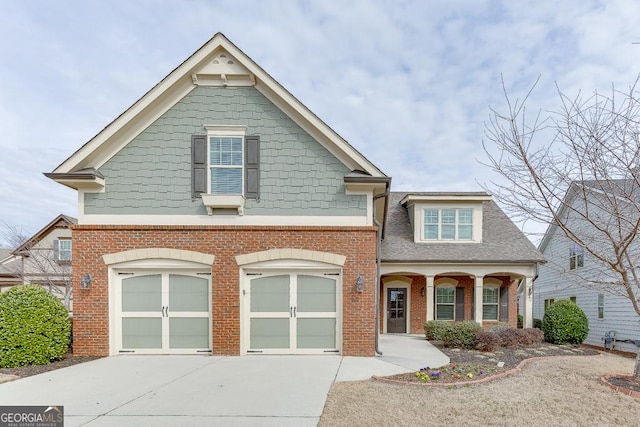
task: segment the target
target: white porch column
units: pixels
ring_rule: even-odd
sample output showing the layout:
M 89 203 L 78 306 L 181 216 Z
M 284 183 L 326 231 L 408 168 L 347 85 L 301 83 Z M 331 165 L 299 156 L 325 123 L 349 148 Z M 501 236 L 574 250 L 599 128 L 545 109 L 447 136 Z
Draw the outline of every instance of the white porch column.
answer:
M 523 305 L 523 328 L 533 328 L 533 294 L 532 296 L 533 277 L 526 276 L 525 281 L 525 285 L 522 297 L 524 302 Z
M 483 277 L 476 275 L 475 278 L 475 282 L 474 303 L 475 309 L 474 318 L 476 322 L 482 325 L 483 317 Z
M 434 320 L 435 316 L 434 307 L 434 276 L 426 276 L 426 321 Z

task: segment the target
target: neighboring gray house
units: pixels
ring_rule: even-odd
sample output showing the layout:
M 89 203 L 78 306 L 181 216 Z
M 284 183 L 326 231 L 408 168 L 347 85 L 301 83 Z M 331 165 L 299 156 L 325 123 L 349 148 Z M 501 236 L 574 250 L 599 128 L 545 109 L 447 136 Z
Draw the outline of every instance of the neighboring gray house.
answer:
M 71 225 L 77 223 L 77 219 L 61 214 L 15 249 L 0 249 L 0 291 L 5 291 L 13 286 L 21 284 L 36 284 L 40 285 L 62 300 L 67 308 L 71 309 L 71 283 L 72 273 L 71 268 L 72 254 Z
M 516 325 L 518 290 L 531 289 L 538 264 L 545 260 L 535 247 L 494 202 L 491 195 L 483 192 L 391 192 L 384 238 L 382 242 L 381 289 L 381 329 L 383 333 L 394 332 L 422 333 L 424 322 L 428 320 L 475 320 L 487 326 L 492 322 L 501 321 Z M 523 311 L 525 317 L 532 323 L 531 304 Z
M 552 303 L 561 299 L 567 299 L 576 303 L 585 313 L 589 321 L 589 332 L 585 343 L 603 347 L 605 334 L 614 330 L 618 339 L 640 340 L 640 318 L 634 310 L 631 303 L 621 287 L 610 284 L 618 280 L 611 272 L 581 246 L 571 241 L 558 226 L 553 225 L 548 228 L 538 248 L 549 262 L 540 266 L 539 275 L 534 288 L 533 311 L 534 317 L 542 319 L 546 308 Z M 586 181 L 574 184 L 566 196 L 559 216 L 567 220 L 574 230 L 582 229 L 581 237 L 595 245 L 600 241 L 592 226 L 583 221 L 584 227 L 579 228 L 578 212 L 583 208 L 585 198 L 581 196 L 575 197 L 575 190 L 588 195 L 590 214 L 599 224 L 606 224 L 613 218 L 605 201 L 618 193 L 616 209 L 624 213 L 626 201 L 636 190 L 630 180 L 614 180 L 612 181 Z M 634 344 L 618 342 L 615 349 L 632 352 L 638 351 Z M 631 219 L 634 214 L 630 211 L 629 216 L 621 215 Z

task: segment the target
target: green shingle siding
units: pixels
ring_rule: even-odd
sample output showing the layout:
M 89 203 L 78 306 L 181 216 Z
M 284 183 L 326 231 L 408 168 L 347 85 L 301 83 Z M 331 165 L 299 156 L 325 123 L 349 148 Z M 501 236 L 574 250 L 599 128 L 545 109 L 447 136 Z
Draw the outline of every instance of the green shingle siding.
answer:
M 247 135 L 261 135 L 261 161 L 260 200 L 246 200 L 245 215 L 341 215 L 350 216 L 366 214 L 366 196 L 345 196 L 343 177 L 350 171 L 323 147 L 253 87 L 222 88 L 216 87 L 198 87 L 176 104 L 99 169 L 106 179 L 106 191 L 102 193 L 89 193 L 85 195 L 85 214 L 164 214 L 207 215 L 201 199 L 191 199 L 191 135 L 207 133 L 202 125 L 247 125 Z

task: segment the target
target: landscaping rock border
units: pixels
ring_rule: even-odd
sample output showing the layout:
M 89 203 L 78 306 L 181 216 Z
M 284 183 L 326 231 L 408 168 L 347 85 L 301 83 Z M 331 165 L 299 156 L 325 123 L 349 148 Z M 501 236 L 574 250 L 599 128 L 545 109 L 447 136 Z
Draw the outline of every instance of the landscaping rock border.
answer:
M 614 377 L 629 378 L 633 377 L 625 374 L 608 374 L 601 377 L 600 379 L 603 384 L 609 388 L 617 392 L 623 393 L 623 394 L 635 397 L 640 397 L 640 392 L 626 388 L 626 387 L 616 385 L 609 382 L 609 378 Z
M 536 361 L 551 359 L 564 359 L 578 357 L 602 357 L 602 352 L 596 355 L 576 356 L 545 356 L 528 358 L 522 361 L 514 368 L 501 372 L 476 380 L 453 382 L 447 382 L 433 381 L 429 382 L 403 381 L 381 376 L 372 376 L 372 380 L 398 384 L 406 384 L 422 386 L 449 387 L 459 387 L 484 383 L 509 376 L 518 373 L 527 365 Z M 640 398 L 640 393 L 636 392 L 632 392 L 637 394 Z M 613 387 L 617 386 L 609 385 Z

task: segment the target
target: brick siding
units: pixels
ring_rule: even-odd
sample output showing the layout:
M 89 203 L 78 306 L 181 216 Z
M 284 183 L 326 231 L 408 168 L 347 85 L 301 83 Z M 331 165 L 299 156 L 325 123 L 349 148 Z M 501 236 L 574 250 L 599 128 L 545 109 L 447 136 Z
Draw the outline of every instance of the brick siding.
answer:
M 424 287 L 426 292 L 426 277 L 419 275 L 405 275 L 412 280 L 410 290 L 410 333 L 415 334 L 421 334 L 424 332 L 423 325 L 426 320 L 426 296 L 421 296 L 421 291 Z M 465 288 L 464 320 L 473 320 L 473 296 L 475 280 L 467 276 L 450 276 L 458 282 L 457 286 Z M 502 287 L 509 287 L 508 323 L 516 327 L 517 325 L 517 312 L 518 308 L 517 299 L 517 284 L 510 284 L 509 277 L 499 276 L 488 276 L 485 278 L 494 278 L 502 281 Z M 381 281 L 380 286 L 381 297 L 380 300 L 380 331 L 383 331 L 384 314 L 386 307 L 384 307 L 384 289 Z M 492 325 L 496 321 L 483 321 L 483 327 L 487 328 Z M 449 276 L 444 275 L 442 276 L 435 276 L 434 281 Z
M 219 355 L 238 355 L 240 351 L 239 267 L 234 256 L 278 248 L 296 248 L 345 255 L 346 259 L 343 269 L 342 320 L 342 354 L 352 356 L 374 356 L 374 295 L 376 276 L 376 227 L 302 227 L 192 226 L 106 226 L 78 225 L 73 227 L 73 269 L 74 315 L 73 319 L 74 353 L 80 355 L 109 355 L 108 269 L 101 255 L 143 248 L 170 248 L 200 252 L 215 255 L 215 260 L 212 266 L 212 331 L 213 353 Z M 89 273 L 93 275 L 93 281 L 89 290 L 80 289 L 80 279 Z M 365 283 L 364 293 L 354 291 L 357 275 L 362 275 Z

